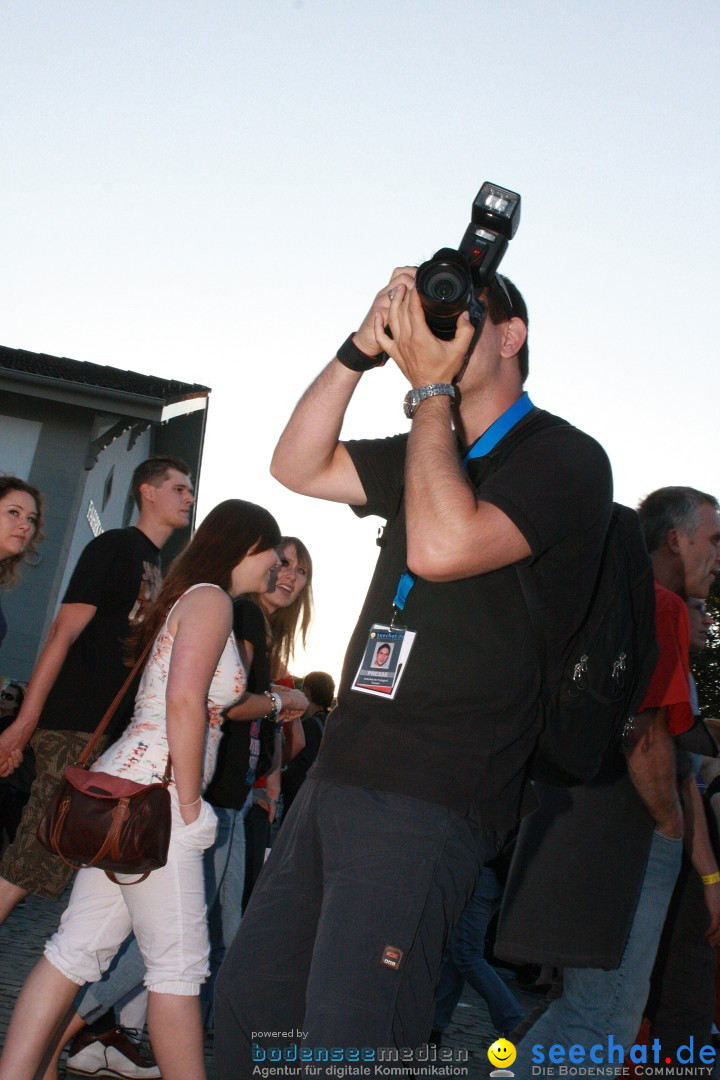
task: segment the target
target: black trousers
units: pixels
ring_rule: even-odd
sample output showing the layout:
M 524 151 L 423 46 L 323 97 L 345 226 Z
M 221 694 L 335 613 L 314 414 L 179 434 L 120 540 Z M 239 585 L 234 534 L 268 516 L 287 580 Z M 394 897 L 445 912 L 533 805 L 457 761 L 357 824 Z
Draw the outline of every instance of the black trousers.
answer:
M 333 1048 L 416 1048 L 426 1042 L 432 1025 L 435 986 L 447 938 L 471 895 L 480 866 L 498 851 L 498 835 L 482 831 L 475 820 L 423 800 L 321 781 L 306 780 L 277 839 L 219 975 L 216 988 L 215 1051 L 219 1080 L 249 1077 L 262 1053 L 270 1064 L 283 1049 L 292 1058 L 296 1046 L 319 1050 Z M 322 1067 L 313 1076 L 331 1075 Z

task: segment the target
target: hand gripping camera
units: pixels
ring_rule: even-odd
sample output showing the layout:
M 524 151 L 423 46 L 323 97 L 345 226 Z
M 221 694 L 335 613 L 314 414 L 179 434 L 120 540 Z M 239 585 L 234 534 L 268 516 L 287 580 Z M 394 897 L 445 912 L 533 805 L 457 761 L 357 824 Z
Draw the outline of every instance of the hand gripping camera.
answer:
M 474 327 L 481 327 L 487 308 L 477 297 L 478 291 L 491 282 L 520 221 L 520 195 L 485 181 L 472 205 L 472 219 L 458 249 L 443 248 L 417 269 L 416 286 L 428 326 L 436 338 L 451 341 L 455 336 L 457 318 L 466 310 Z M 513 308 L 502 279 L 498 278 L 498 284 L 507 297 L 509 311 Z

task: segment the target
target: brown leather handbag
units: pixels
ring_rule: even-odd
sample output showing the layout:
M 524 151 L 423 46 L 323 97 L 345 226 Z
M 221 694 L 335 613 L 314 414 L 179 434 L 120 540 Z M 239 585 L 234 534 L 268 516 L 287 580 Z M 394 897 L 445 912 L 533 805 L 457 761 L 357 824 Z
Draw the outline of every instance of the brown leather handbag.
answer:
M 168 786 L 172 774 L 170 756 L 161 782 L 145 785 L 103 772 L 89 770 L 94 750 L 149 652 L 152 640 L 146 647 L 75 764 L 65 768 L 64 777 L 45 809 L 37 829 L 37 838 L 44 847 L 75 869 L 94 866 L 104 870 L 114 882 L 116 873 L 143 875 L 135 881 L 122 884 L 134 884 L 144 880 L 150 872 L 166 864 L 171 828 L 171 807 Z

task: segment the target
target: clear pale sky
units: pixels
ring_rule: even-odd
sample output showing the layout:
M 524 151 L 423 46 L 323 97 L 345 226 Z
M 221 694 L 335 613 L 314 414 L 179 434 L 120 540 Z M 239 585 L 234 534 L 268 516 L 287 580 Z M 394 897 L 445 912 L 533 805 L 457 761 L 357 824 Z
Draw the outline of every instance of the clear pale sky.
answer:
M 347 510 L 287 494 L 267 473 L 272 448 L 295 400 L 363 315 L 395 265 L 418 262 L 462 238 L 475 194 L 485 178 L 522 193 L 522 222 L 502 266 L 525 293 L 530 310 L 531 394 L 536 403 L 570 419 L 603 442 L 613 462 L 617 498 L 631 504 L 661 484 L 686 483 L 720 493 L 714 426 L 720 387 L 716 325 L 720 292 L 720 9 L 716 2 L 533 2 L 344 0 L 5 0 L 0 6 L 0 116 L 3 211 L 0 221 L 1 344 L 206 384 L 213 388 L 199 498 L 200 517 L 220 499 L 238 495 L 268 505 L 285 531 L 302 535 L 315 557 L 317 614 L 306 657 L 300 654 L 293 669 L 325 668 L 336 674 L 375 559 L 375 521 L 360 522 Z M 376 436 L 404 430 L 402 377 L 391 366 L 365 376 L 347 417 L 345 434 Z

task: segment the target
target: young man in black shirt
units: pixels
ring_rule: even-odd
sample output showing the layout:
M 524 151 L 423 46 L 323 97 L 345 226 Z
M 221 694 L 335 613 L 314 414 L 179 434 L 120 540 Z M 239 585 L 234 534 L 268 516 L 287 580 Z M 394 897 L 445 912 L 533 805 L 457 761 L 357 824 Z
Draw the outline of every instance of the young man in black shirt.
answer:
M 160 550 L 174 530 L 188 526 L 194 497 L 187 466 L 177 458 L 159 457 L 142 462 L 133 473 L 132 488 L 140 513 L 137 523 L 131 528 L 112 530 L 93 539 L 82 552 L 31 678 L 22 707 L 14 723 L 0 736 L 0 776 L 11 772 L 31 738 L 36 761 L 36 778 L 13 844 L 5 851 L 0 865 L 0 923 L 29 892 L 52 899 L 61 894 L 73 871 L 39 844 L 35 834 L 40 815 L 61 778 L 65 767 L 75 761 L 126 677 L 122 645 L 131 624 L 142 620 L 144 610 L 155 599 L 160 581 Z M 117 722 L 105 741 L 117 736 Z
M 514 563 L 530 564 L 545 613 L 548 646 L 561 648 L 583 617 L 596 576 L 611 508 L 611 473 L 605 453 L 592 439 L 555 417 L 534 408 L 521 388 L 527 373 L 527 311 L 513 284 L 494 282 L 482 296 L 489 314 L 472 351 L 473 326 L 461 315 L 453 342 L 440 341 L 429 331 L 414 285 L 414 269 L 400 268 L 376 298 L 362 325 L 301 399 L 276 448 L 271 471 L 289 488 L 309 495 L 349 503 L 358 515 L 377 514 L 387 520 L 381 552 L 365 603 L 347 651 L 337 707 L 328 721 L 321 751 L 282 831 L 218 980 L 216 1046 L 221 1080 L 252 1074 L 254 1054 L 302 1040 L 305 1053 L 327 1047 L 415 1048 L 426 1040 L 431 1027 L 435 981 L 447 935 L 472 893 L 479 867 L 496 852 L 502 834 L 533 805 L 526 774 L 538 729 L 539 659 Z M 411 433 L 384 440 L 339 442 L 343 416 L 359 379 L 382 349 L 389 353 L 411 383 L 405 413 L 413 419 Z M 379 670 L 371 664 L 381 640 L 394 646 L 387 667 Z

